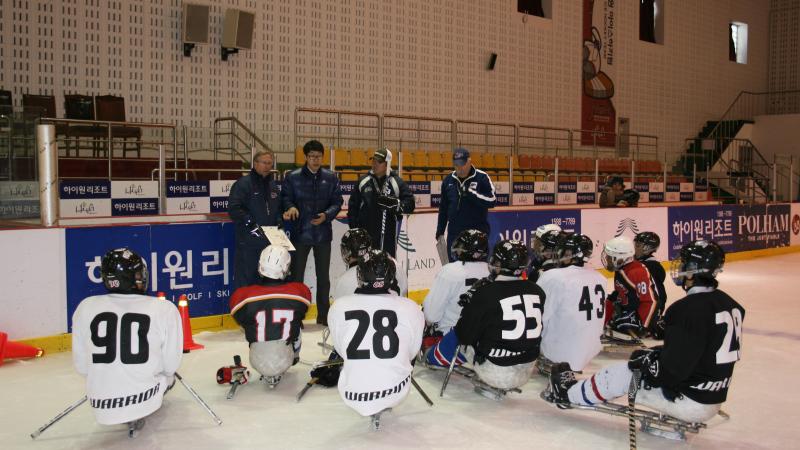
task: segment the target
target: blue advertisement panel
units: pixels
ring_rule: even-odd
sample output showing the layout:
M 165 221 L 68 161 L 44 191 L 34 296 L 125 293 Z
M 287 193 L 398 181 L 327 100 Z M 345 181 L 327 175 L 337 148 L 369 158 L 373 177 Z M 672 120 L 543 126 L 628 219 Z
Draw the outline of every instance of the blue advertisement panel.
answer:
M 743 251 L 788 246 L 790 242 L 790 204 L 777 204 L 773 205 L 740 206 L 736 223 L 735 243 L 736 251 Z
M 720 206 L 698 206 L 672 207 L 668 208 L 668 228 L 669 232 L 668 243 L 668 258 L 674 259 L 683 245 L 694 240 L 701 239 L 714 240 L 727 252 L 735 251 L 736 247 L 735 237 L 738 207 L 734 205 L 722 205 Z
M 157 197 L 152 199 L 112 199 L 112 216 L 129 216 L 152 215 L 158 215 L 158 201 Z
M 169 198 L 194 197 L 209 197 L 209 181 L 205 181 L 201 180 L 197 181 L 169 180 L 167 182 L 166 196 Z
M 491 231 L 489 238 L 491 249 L 497 241 L 504 239 L 515 239 L 523 242 L 530 248 L 532 237 L 537 227 L 544 224 L 553 223 L 561 226 L 564 230 L 572 232 L 580 232 L 580 210 L 574 209 L 566 209 L 562 210 L 522 211 L 513 211 L 493 212 L 489 214 L 488 219 Z
M 111 183 L 107 180 L 61 180 L 59 188 L 60 200 L 70 199 L 111 198 Z
M 159 291 L 165 292 L 169 300 L 176 302 L 181 294 L 186 294 L 190 302 L 190 313 L 192 317 L 222 314 L 228 311 L 228 301 L 233 273 L 234 226 L 229 223 L 203 223 L 199 224 L 175 224 L 65 229 L 66 249 L 67 304 L 68 330 L 71 330 L 71 318 L 77 306 L 84 298 L 105 293 L 100 274 L 100 264 L 103 256 L 109 249 L 129 247 L 142 256 L 147 262 L 150 275 L 148 293 L 152 295 Z
M 229 202 L 228 197 L 211 197 L 210 208 L 210 213 L 224 213 L 228 211 L 228 204 Z

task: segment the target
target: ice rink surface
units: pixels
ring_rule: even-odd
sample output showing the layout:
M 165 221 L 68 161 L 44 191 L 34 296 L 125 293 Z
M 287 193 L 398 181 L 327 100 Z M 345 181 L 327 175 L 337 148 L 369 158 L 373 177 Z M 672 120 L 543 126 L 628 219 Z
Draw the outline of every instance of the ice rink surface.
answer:
M 383 416 L 381 431 L 370 431 L 369 421 L 343 405 L 336 388 L 313 387 L 298 404 L 294 398 L 308 380 L 310 367 L 302 363 L 291 368 L 277 388 L 271 391 L 257 380 L 240 388 L 235 400 L 225 400 L 227 386 L 216 385 L 215 374 L 219 367 L 232 364 L 232 355 L 239 354 L 248 366 L 246 341 L 239 331 L 197 334 L 194 339 L 207 348 L 185 355 L 179 372 L 225 422 L 219 428 L 179 383 L 166 397 L 164 406 L 149 419 L 137 439 L 128 439 L 125 426 L 98 426 L 88 405 L 84 404 L 32 442 L 28 435 L 84 395 L 84 380 L 72 369 L 70 353 L 55 354 L 39 360 L 11 361 L 0 367 L 0 444 L 1 449 L 140 449 L 242 449 L 437 448 L 616 449 L 628 447 L 627 420 L 589 411 L 559 410 L 538 398 L 546 380 L 536 374 L 519 394 L 510 394 L 500 403 L 474 394 L 471 382 L 454 374 L 443 398 L 437 396 L 445 373 L 417 367 L 414 376 L 436 405 L 430 408 L 413 389 L 401 405 Z M 727 423 L 716 417 L 699 435 L 689 434 L 687 443 L 672 441 L 639 432 L 639 449 L 685 448 L 700 449 L 778 449 L 799 448 L 797 379 L 800 366 L 797 350 L 800 340 L 800 252 L 779 256 L 729 263 L 720 277 L 721 287 L 746 308 L 742 360 L 737 363 L 728 399 L 723 408 L 732 417 Z M 308 324 L 301 356 L 305 363 L 323 359 L 319 326 Z M 613 354 L 601 354 L 587 370 L 591 371 L 616 358 Z M 669 301 L 679 299 L 683 292 L 668 280 Z

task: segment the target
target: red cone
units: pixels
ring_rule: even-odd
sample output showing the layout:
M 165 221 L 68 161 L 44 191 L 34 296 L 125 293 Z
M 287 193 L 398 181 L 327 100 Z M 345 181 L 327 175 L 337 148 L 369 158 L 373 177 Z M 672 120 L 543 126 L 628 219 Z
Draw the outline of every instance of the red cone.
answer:
M 159 292 L 161 291 L 157 292 L 156 297 L 160 300 L 166 300 L 166 296 L 164 292 Z
M 42 349 L 18 342 L 8 341 L 8 336 L 5 332 L 0 332 L 0 365 L 3 364 L 4 359 L 41 357 L 44 352 Z
M 188 308 L 188 301 L 186 295 L 182 294 L 179 298 L 178 307 L 182 320 L 183 333 L 184 339 L 183 352 L 188 353 L 192 350 L 199 350 L 204 348 L 204 346 L 196 343 L 193 340 Z

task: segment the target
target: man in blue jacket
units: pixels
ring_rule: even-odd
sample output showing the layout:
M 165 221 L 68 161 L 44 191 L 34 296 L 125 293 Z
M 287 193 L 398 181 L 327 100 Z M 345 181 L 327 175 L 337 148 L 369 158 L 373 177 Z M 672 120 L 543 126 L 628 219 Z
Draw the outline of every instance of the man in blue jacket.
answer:
M 292 273 L 293 281 L 303 282 L 305 268 L 309 252 L 313 249 L 317 283 L 316 291 L 317 323 L 327 325 L 327 315 L 329 307 L 329 295 L 330 283 L 329 274 L 332 233 L 332 222 L 340 210 L 343 203 L 339 179 L 334 172 L 322 167 L 324 148 L 320 142 L 312 140 L 304 144 L 305 165 L 301 168 L 291 171 L 284 180 L 281 194 L 282 206 L 284 211 L 283 220 L 294 221 L 290 238 L 296 249 L 292 258 Z
M 489 234 L 488 209 L 493 208 L 496 203 L 495 189 L 488 175 L 472 165 L 469 151 L 464 148 L 456 148 L 453 153 L 454 172 L 444 178 L 441 187 L 441 202 L 439 208 L 436 236 L 437 242 L 447 229 L 447 249 L 451 262 L 456 261 L 451 251 L 452 243 L 459 233 L 468 229 L 476 229 Z
M 235 239 L 236 243 L 234 265 L 233 289 L 254 284 L 261 278 L 257 271 L 260 253 L 269 243 L 260 226 L 279 226 L 281 210 L 280 205 L 280 187 L 273 177 L 274 156 L 270 151 L 262 150 L 254 154 L 253 167 L 249 174 L 242 177 L 232 185 L 228 200 L 228 213 L 235 225 Z

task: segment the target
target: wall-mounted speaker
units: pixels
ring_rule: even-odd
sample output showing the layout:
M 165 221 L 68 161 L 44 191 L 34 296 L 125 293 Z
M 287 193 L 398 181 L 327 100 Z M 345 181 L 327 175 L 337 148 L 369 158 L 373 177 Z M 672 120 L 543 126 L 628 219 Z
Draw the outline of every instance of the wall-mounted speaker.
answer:
M 238 49 L 248 49 L 252 48 L 252 38 L 254 27 L 255 15 L 249 12 L 233 9 L 227 9 L 225 15 L 223 24 L 222 49 L 223 60 L 227 60 L 227 54 L 234 53 L 238 53 Z
M 497 60 L 498 54 L 494 53 L 491 53 L 490 59 L 487 68 L 488 71 L 494 70 Z
M 182 28 L 182 39 L 184 50 L 184 56 L 191 56 L 191 52 L 196 44 L 207 44 L 209 41 L 209 13 L 210 9 L 208 5 L 191 4 L 183 3 Z

